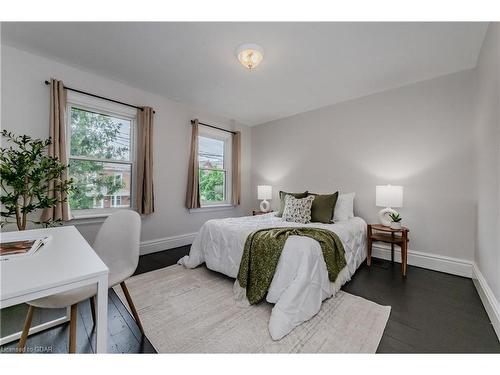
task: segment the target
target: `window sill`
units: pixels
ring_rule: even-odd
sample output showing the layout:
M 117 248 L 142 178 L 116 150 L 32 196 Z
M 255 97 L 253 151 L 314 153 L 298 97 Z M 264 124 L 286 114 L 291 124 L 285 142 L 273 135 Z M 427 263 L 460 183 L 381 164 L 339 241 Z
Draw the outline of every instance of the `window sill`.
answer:
M 68 224 L 73 225 L 79 225 L 90 224 L 101 223 L 108 217 L 114 213 L 118 212 L 124 209 L 132 209 L 130 208 L 120 208 L 116 209 L 111 209 L 104 212 L 80 212 L 72 213 L 72 217 L 68 222 Z
M 102 215 L 82 215 L 74 216 L 65 224 L 69 225 L 82 225 L 99 224 L 103 222 L 110 214 L 106 214 Z
M 190 214 L 191 213 L 195 213 L 214 212 L 219 211 L 230 210 L 237 207 L 231 204 L 221 204 L 219 205 L 212 205 L 204 206 L 199 208 L 189 209 Z

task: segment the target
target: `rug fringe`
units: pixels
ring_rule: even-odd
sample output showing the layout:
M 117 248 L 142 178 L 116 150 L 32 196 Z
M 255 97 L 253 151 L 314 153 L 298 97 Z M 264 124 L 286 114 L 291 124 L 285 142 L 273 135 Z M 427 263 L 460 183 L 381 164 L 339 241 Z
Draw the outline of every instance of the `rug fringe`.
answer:
M 336 294 L 345 283 L 351 280 L 351 276 L 347 264 L 339 273 L 335 281 L 335 282 L 330 283 L 331 287 L 332 296 L 335 296 Z
M 238 280 L 236 279 L 234 284 L 233 285 L 233 295 L 236 302 L 238 306 L 243 307 L 248 307 L 251 305 L 246 296 L 246 289 L 241 287 Z

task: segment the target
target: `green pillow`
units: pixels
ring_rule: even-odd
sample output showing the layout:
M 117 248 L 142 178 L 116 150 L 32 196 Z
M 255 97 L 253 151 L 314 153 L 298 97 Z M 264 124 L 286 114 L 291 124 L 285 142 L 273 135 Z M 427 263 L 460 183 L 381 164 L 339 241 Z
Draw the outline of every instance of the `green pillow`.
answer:
M 315 222 L 326 223 L 328 224 L 332 222 L 335 207 L 338 197 L 338 191 L 333 194 L 325 195 L 321 195 L 312 193 L 310 194 L 315 196 L 311 209 L 311 222 Z
M 308 195 L 308 190 L 303 193 L 292 193 L 281 191 L 279 193 L 280 201 L 280 205 L 278 213 L 275 215 L 278 217 L 282 217 L 285 205 L 285 196 L 287 195 L 291 195 L 298 199 L 306 198 Z

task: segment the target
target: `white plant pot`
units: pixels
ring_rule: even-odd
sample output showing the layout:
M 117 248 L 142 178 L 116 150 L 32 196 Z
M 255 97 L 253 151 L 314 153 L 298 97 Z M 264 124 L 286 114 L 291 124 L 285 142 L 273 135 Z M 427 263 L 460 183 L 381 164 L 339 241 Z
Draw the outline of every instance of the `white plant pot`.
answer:
M 402 225 L 401 226 L 401 222 L 391 222 L 390 227 L 393 229 L 401 229 Z
M 391 226 L 391 220 L 389 215 L 392 213 L 395 214 L 398 212 L 391 208 L 385 208 L 381 210 L 380 210 L 378 214 L 380 223 L 384 226 L 389 227 Z

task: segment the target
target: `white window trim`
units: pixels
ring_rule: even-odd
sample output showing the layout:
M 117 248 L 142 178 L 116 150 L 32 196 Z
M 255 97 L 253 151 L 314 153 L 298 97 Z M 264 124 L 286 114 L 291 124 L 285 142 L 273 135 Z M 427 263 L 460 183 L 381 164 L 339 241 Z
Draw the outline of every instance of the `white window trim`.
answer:
M 190 209 L 190 213 L 199 212 L 217 211 L 230 209 L 234 207 L 231 203 L 232 201 L 232 186 L 233 182 L 232 175 L 232 133 L 200 125 L 199 128 L 198 136 L 220 140 L 224 142 L 224 169 L 226 173 L 225 194 L 225 201 L 210 202 L 202 201 L 200 202 L 201 208 Z
M 137 116 L 137 109 L 115 103 L 105 100 L 74 92 L 68 90 L 67 97 L 66 117 L 67 121 L 66 127 L 67 131 L 67 154 L 68 162 L 71 158 L 71 126 L 70 122 L 71 116 L 71 107 L 77 107 L 86 110 L 129 120 L 131 124 L 131 156 L 130 161 L 122 162 L 125 164 L 131 164 L 131 182 L 130 186 L 131 192 L 130 198 L 131 202 L 131 207 L 102 208 L 75 210 L 70 210 L 71 220 L 103 219 L 120 210 L 136 210 L 134 205 L 136 189 L 135 183 L 136 169 L 136 160 L 137 152 L 136 148 L 137 130 L 136 122 Z
M 235 209 L 233 208 L 237 207 L 231 204 L 211 204 L 213 205 L 209 205 L 203 206 L 199 208 L 195 208 L 189 209 L 189 213 L 213 212 L 229 210 Z

